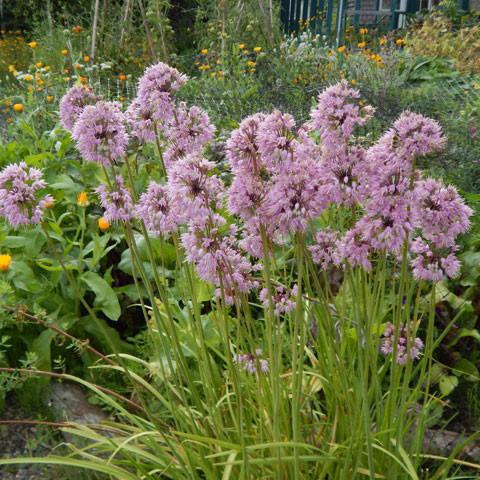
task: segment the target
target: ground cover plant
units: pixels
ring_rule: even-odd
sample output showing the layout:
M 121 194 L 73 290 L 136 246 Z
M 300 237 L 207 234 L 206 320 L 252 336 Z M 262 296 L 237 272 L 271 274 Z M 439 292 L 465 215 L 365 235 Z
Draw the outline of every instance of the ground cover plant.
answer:
M 90 362 L 91 379 L 41 369 L 32 358 L 19 369 L 3 368 L 4 373 L 16 371 L 21 379 L 34 374 L 78 382 L 93 391 L 112 412 L 112 420 L 101 425 L 63 424 L 63 431 L 83 439 L 83 446 L 62 457 L 11 459 L 0 463 L 42 462 L 82 467 L 116 478 L 301 478 L 420 478 L 427 469 L 432 478 L 446 478 L 463 468 L 480 469 L 464 447 L 473 440 L 462 436 L 450 453 L 433 451 L 425 440 L 437 425 L 452 378 L 441 374 L 433 353 L 452 325 L 437 333 L 434 325 L 438 293 L 445 279 L 458 275 L 457 237 L 468 229 L 472 212 L 453 187 L 428 177 L 418 168 L 419 162 L 443 149 L 446 140 L 438 123 L 414 112 L 404 112 L 382 136 L 367 144 L 357 135 L 376 114 L 361 98 L 360 92 L 343 80 L 321 92 L 307 122 L 297 125 L 292 116 L 278 111 L 248 115 L 228 137 L 223 164 L 209 160 L 215 129 L 204 110 L 175 99 L 187 77 L 161 62 L 148 68 L 139 81 L 137 94 L 126 110 L 79 84 L 68 91 L 60 103 L 61 125 L 70 132 L 83 161 L 75 167 L 90 174 L 72 207 L 71 167 L 64 165 L 63 182 L 46 182 L 48 173 L 22 162 L 5 166 L 0 175 L 1 213 L 10 226 L 10 243 L 28 251 L 34 245 L 43 250 L 36 266 L 45 269 L 54 288 L 66 289 L 77 309 L 71 316 L 98 331 L 108 354 L 75 340 L 80 351 L 99 361 Z M 44 291 L 30 292 L 22 307 L 11 306 L 19 321 L 29 321 L 44 328 L 43 336 L 68 338 L 65 314 L 53 308 L 50 288 L 46 300 Z M 121 316 L 121 305 L 133 304 L 146 325 L 143 356 L 124 350 L 105 321 Z M 132 278 L 133 289 L 113 291 L 114 266 L 103 272 L 98 262 L 120 242 L 125 245 L 118 268 Z M 86 220 L 90 201 L 103 209 L 96 234 Z M 4 256 L 5 283 L 16 281 L 15 254 Z M 119 391 L 101 384 L 115 377 Z

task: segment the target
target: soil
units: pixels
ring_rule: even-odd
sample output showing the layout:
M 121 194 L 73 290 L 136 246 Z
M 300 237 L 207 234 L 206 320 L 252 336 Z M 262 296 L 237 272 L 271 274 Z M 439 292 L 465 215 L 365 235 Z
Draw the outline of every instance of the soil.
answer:
M 47 456 L 58 442 L 58 436 L 48 427 L 17 423 L 16 424 L 0 425 L 0 458 L 15 458 L 29 456 Z M 55 466 L 44 465 L 27 464 L 23 465 L 14 465 L 0 466 L 0 480 L 51 480 L 62 478 L 58 476 L 58 470 Z M 31 420 L 21 409 L 18 405 L 14 396 L 8 396 L 5 408 L 1 413 L 0 420 Z

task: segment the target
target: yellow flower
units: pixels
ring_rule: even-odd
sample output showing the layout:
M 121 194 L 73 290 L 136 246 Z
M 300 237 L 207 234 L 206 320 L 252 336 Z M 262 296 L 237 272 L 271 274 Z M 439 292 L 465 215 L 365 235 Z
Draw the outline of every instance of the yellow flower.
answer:
M 344 45 L 340 46 L 337 49 L 338 52 L 342 53 L 346 51 L 346 46 Z
M 43 65 L 43 63 L 41 62 L 37 62 L 36 65 L 37 68 L 41 68 Z
M 60 53 L 62 54 L 60 55 L 67 56 L 68 54 L 68 49 L 62 49 Z
M 368 34 L 368 29 L 366 28 L 360 28 L 359 31 L 360 34 L 363 35 Z
M 365 48 L 366 46 L 366 42 L 361 42 L 357 44 L 357 47 L 361 49 Z
M 262 47 L 256 46 L 258 47 L 254 47 L 253 50 L 254 52 L 258 53 L 262 51 Z
M 90 61 L 90 56 L 88 55 L 84 55 L 83 57 L 83 61 L 86 62 L 86 63 Z
M 77 204 L 82 207 L 85 207 L 89 205 L 88 196 L 87 192 L 83 191 L 79 193 L 77 199 Z
M 17 103 L 13 105 L 13 110 L 18 113 L 22 113 L 24 111 L 24 107 L 23 104 L 19 103 Z
M 210 69 L 210 65 L 206 64 L 203 64 L 198 67 L 200 71 L 205 71 Z
M 50 95 L 47 95 L 46 99 L 48 103 L 52 103 L 54 99 L 54 96 Z
M 10 99 L 6 99 L 4 103 L 6 107 L 10 107 L 11 105 L 11 101 Z
M 32 42 L 27 43 L 28 46 L 33 49 L 37 48 L 38 44 L 36 41 L 32 41 Z
M 357 81 L 354 79 L 351 80 L 351 85 L 354 85 L 352 86 L 356 85 Z
M 32 81 L 33 78 L 32 75 L 28 74 L 26 76 L 25 74 L 24 80 L 28 82 Z
M 49 66 L 45 66 L 44 69 L 45 71 L 49 71 L 50 69 L 50 67 Z
M 250 60 L 246 62 L 247 66 L 253 68 L 256 66 L 256 62 Z
M 11 73 L 16 73 L 17 70 L 16 69 L 14 65 L 9 65 L 8 70 Z
M 242 43 L 238 45 L 239 49 L 243 50 L 244 49 L 246 48 L 246 45 Z
M 387 41 L 387 37 L 385 36 L 384 36 L 380 38 L 379 42 L 381 46 L 382 46 L 386 45 Z
M 397 46 L 404 46 L 406 42 L 403 38 L 398 38 L 395 43 L 396 43 Z
M 6 254 L 1 254 L 0 257 L 0 271 L 5 272 L 9 270 L 11 264 L 12 258 L 10 255 Z
M 106 219 L 104 217 L 100 217 L 98 220 L 98 228 L 99 226 L 100 230 L 105 231 L 110 227 L 110 222 Z
M 208 49 L 203 49 L 199 52 L 203 55 L 207 55 L 208 53 Z

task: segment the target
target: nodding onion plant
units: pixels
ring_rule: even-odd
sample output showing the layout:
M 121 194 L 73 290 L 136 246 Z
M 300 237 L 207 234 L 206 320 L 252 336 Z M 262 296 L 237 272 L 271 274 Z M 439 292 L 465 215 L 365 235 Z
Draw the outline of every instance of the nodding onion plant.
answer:
M 471 212 L 454 188 L 424 176 L 417 166 L 419 158 L 439 151 L 446 142 L 436 121 L 406 111 L 374 145 L 364 146 L 354 134 L 373 117 L 375 110 L 362 102 L 359 93 L 343 81 L 322 92 L 308 122 L 298 127 L 292 116 L 278 111 L 250 115 L 231 133 L 225 147 L 225 162 L 220 165 L 208 159 L 208 144 L 216 131 L 204 111 L 175 100 L 175 93 L 187 79 L 175 69 L 161 63 L 148 68 L 138 84 L 138 94 L 125 113 L 117 103 L 101 100 L 85 87 L 74 87 L 61 101 L 62 124 L 71 131 L 83 160 L 98 163 L 103 182 L 96 190 L 107 221 L 123 235 L 132 257 L 132 271 L 148 331 L 150 358 L 139 358 L 117 351 L 91 367 L 123 372 L 135 395 L 137 409 L 94 384 L 78 378 L 116 412 L 111 421 L 101 425 L 65 425 L 64 430 L 87 441 L 63 457 L 0 460 L 0 463 L 51 462 L 94 470 L 115 479 L 293 479 L 416 478 L 427 458 L 435 478 L 444 478 L 457 460 L 434 458 L 424 450 L 424 433 L 437 397 L 429 374 L 436 341 L 434 333 L 435 283 L 458 272 L 456 237 L 468 229 Z M 0 212 L 14 227 L 41 222 L 51 197 L 38 195 L 46 187 L 39 172 L 23 163 L 6 167 L 0 175 Z M 160 240 L 160 249 L 173 249 L 176 259 L 174 276 L 167 278 L 152 242 Z M 147 171 L 151 180 L 142 192 L 137 190 L 139 173 Z M 96 314 L 84 298 L 80 299 L 95 322 Z M 79 281 L 66 269 L 66 276 L 73 286 Z M 140 251 L 139 240 L 146 245 L 146 255 Z

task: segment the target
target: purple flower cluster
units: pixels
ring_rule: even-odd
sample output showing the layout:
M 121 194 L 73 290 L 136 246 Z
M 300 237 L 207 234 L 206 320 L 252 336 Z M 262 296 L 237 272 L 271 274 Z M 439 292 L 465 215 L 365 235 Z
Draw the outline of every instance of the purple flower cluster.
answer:
M 124 179 L 120 176 L 116 176 L 114 185 L 110 188 L 102 184 L 98 187 L 96 191 L 99 195 L 102 207 L 104 210 L 104 218 L 109 221 L 129 221 L 132 217 L 134 208 L 130 193 L 124 184 Z
M 281 285 L 276 287 L 270 296 L 269 291 L 266 287 L 260 291 L 259 297 L 265 308 L 269 308 L 270 302 L 271 301 L 274 308 L 274 314 L 278 316 L 284 313 L 288 313 L 294 310 L 296 305 L 296 298 L 298 290 L 298 286 L 294 284 L 291 289 L 287 290 L 287 288 Z
M 186 81 L 186 76 L 182 75 L 178 70 L 161 62 L 147 68 L 143 76 L 139 79 L 137 97 L 139 108 L 145 111 L 149 111 L 154 121 L 165 122 L 170 120 L 173 114 L 174 108 L 172 94 L 178 90 Z
M 184 102 L 181 102 L 179 106 L 174 109 L 173 117 L 166 130 L 167 148 L 164 155 L 167 166 L 189 154 L 200 151 L 214 136 L 215 128 L 210 122 L 208 115 L 201 109 L 195 106 L 188 108 Z
M 96 162 L 106 167 L 110 166 L 125 155 L 128 142 L 128 137 L 125 128 L 125 117 L 121 110 L 121 105 L 117 102 L 107 102 L 101 101 L 93 105 L 85 107 L 74 126 L 73 137 L 76 140 L 78 149 L 84 158 L 89 161 Z
M 418 359 L 424 346 L 421 339 L 417 337 L 413 338 L 409 328 L 404 325 L 400 327 L 400 331 L 396 332 L 393 323 L 388 323 L 384 332 L 380 351 L 386 356 L 395 352 L 395 342 L 397 343 L 396 348 L 396 362 L 401 365 L 405 365 L 410 357 L 411 360 Z
M 354 89 L 350 88 L 347 81 L 345 80 L 328 88 L 318 96 L 318 105 L 312 112 L 312 123 L 313 127 L 319 130 L 322 140 L 323 147 L 329 152 L 334 152 L 343 147 L 354 131 L 355 127 L 365 125 L 374 113 L 374 109 L 370 106 L 361 104 L 359 91 Z
M 154 119 L 151 107 L 147 105 L 143 105 L 136 97 L 132 102 L 125 112 L 125 119 L 132 137 L 136 138 L 141 143 L 146 143 L 155 141 L 156 133 L 155 129 L 156 127 L 156 123 Z
M 75 86 L 70 88 L 62 98 L 59 105 L 60 115 L 60 119 L 63 127 L 67 130 L 71 132 L 73 131 L 76 121 L 87 105 L 93 105 L 101 99 L 94 94 L 90 88 L 81 86 Z
M 23 225 L 36 224 L 42 220 L 45 208 L 53 204 L 53 198 L 49 195 L 41 195 L 40 192 L 46 185 L 41 171 L 35 168 L 28 167 L 24 161 L 18 164 L 11 164 L 5 167 L 0 173 L 0 216 L 4 217 L 11 225 L 15 229 Z
M 178 226 L 178 218 L 171 212 L 168 191 L 165 185 L 162 185 L 156 182 L 151 182 L 148 187 L 146 192 L 142 194 L 135 208 L 135 216 L 143 221 L 148 231 L 157 236 L 162 235 L 167 236 L 176 230 Z
M 254 374 L 263 373 L 267 373 L 269 369 L 268 361 L 262 357 L 263 353 L 262 349 L 256 349 L 254 354 L 237 354 L 234 358 L 234 362 L 243 368 L 246 372 Z
M 322 270 L 327 270 L 329 266 L 337 263 L 338 251 L 339 234 L 331 230 L 327 229 L 317 232 L 315 244 L 309 247 L 312 256 L 312 260 L 319 265 Z

